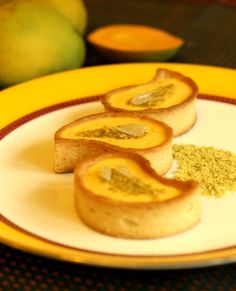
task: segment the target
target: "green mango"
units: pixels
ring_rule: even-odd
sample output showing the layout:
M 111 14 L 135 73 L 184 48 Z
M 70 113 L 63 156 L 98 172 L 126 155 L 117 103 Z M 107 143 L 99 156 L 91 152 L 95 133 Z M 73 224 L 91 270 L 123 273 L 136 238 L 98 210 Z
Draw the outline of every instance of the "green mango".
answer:
M 36 3 L 43 4 L 44 4 L 54 8 L 55 9 L 69 20 L 75 29 L 82 35 L 84 35 L 87 28 L 88 18 L 87 10 L 83 0 L 18 0 L 16 1 Z
M 0 87 L 3 88 L 38 77 L 61 71 L 77 68 L 83 65 L 86 50 L 84 40 L 67 19 L 50 6 L 36 3 L 24 2 L 5 1 L 0 7 L 0 21 L 1 25 L 0 30 Z

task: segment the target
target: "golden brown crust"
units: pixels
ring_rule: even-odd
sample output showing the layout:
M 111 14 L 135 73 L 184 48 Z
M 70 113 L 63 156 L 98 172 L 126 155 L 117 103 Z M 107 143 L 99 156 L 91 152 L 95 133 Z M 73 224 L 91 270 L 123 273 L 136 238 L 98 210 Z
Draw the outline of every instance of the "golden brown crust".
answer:
M 94 157 L 108 152 L 113 153 L 123 151 L 130 152 L 130 153 L 134 152 L 143 156 L 152 158 L 153 154 L 159 162 L 156 169 L 159 174 L 164 174 L 169 168 L 172 162 L 172 146 L 173 132 L 171 128 L 164 123 L 156 120 L 152 118 L 135 113 L 124 113 L 105 112 L 83 117 L 63 127 L 56 132 L 54 137 L 55 143 L 55 172 L 62 173 L 73 171 L 77 163 L 83 158 L 87 156 Z M 82 138 L 74 140 L 61 137 L 61 133 L 66 129 L 74 126 L 80 123 L 98 119 L 99 118 L 108 118 L 110 117 L 136 117 L 153 123 L 164 128 L 166 136 L 165 140 L 161 143 L 151 147 L 138 149 L 132 148 L 122 148 L 118 146 L 101 141 L 84 139 Z M 162 152 L 164 154 L 162 159 Z
M 153 123 L 165 129 L 166 137 L 166 139 L 161 143 L 156 146 L 151 147 L 142 149 L 136 149 L 140 152 L 147 152 L 155 148 L 156 150 L 162 146 L 163 144 L 168 143 L 172 140 L 173 134 L 173 130 L 168 125 L 163 122 L 159 121 L 148 116 L 144 116 L 140 114 L 137 112 L 118 112 L 120 113 L 112 112 L 100 112 L 102 113 L 98 113 L 87 116 L 85 116 L 66 125 L 59 129 L 55 134 L 55 141 L 62 140 L 67 140 L 59 135 L 66 129 L 74 126 L 80 123 L 83 123 L 91 120 L 95 120 L 99 118 L 120 117 L 129 117 L 142 119 Z M 101 144 L 105 144 L 111 149 L 115 151 L 120 149 L 120 147 L 101 141 L 82 139 L 84 138 L 80 138 L 76 140 L 72 140 L 76 143 L 79 140 L 87 142 L 98 145 Z M 135 149 L 131 148 L 125 148 L 125 151 L 132 151 Z
M 88 189 L 84 186 L 82 177 L 84 172 L 90 167 L 105 158 L 113 157 L 111 158 L 120 157 L 127 158 L 136 161 L 142 168 L 146 172 L 155 179 L 166 185 L 175 187 L 182 190 L 181 195 L 175 197 L 170 201 L 181 199 L 182 196 L 188 195 L 193 192 L 197 190 L 199 187 L 198 183 L 193 181 L 182 182 L 174 179 L 169 179 L 163 176 L 158 175 L 154 169 L 151 166 L 150 162 L 146 159 L 141 156 L 134 153 L 122 152 L 117 152 L 113 154 L 106 154 L 100 155 L 94 158 L 86 158 L 75 168 L 74 173 L 78 183 L 79 187 L 88 195 L 93 199 L 98 200 L 102 203 L 105 203 L 120 206 L 128 204 L 124 202 L 119 201 L 102 196 L 94 195 L 93 192 Z M 168 199 L 164 201 L 155 201 L 145 202 L 146 205 L 155 207 L 156 204 L 168 203 Z M 144 203 L 134 202 L 128 202 L 129 207 L 142 207 Z
M 149 108 L 138 110 L 138 112 L 143 113 L 159 112 L 163 112 L 169 111 L 175 108 L 180 106 L 184 106 L 184 104 L 189 102 L 197 96 L 198 92 L 198 87 L 194 81 L 190 78 L 185 76 L 178 72 L 173 71 L 166 69 L 157 69 L 156 74 L 152 80 L 146 83 L 141 84 L 137 85 L 127 86 L 120 88 L 112 90 L 101 96 L 101 101 L 105 108 L 110 111 L 117 112 L 130 112 L 130 110 L 129 109 L 119 108 L 112 106 L 109 101 L 110 97 L 113 95 L 123 91 L 141 86 L 150 84 L 164 78 L 170 78 L 172 77 L 177 79 L 187 84 L 192 90 L 192 94 L 181 103 L 165 108 L 154 108 L 156 109 Z
M 196 119 L 195 104 L 194 105 L 198 92 L 198 87 L 194 81 L 191 78 L 187 77 L 180 73 L 166 69 L 158 69 L 153 79 L 149 82 L 142 84 L 124 87 L 113 90 L 101 96 L 101 101 L 104 106 L 106 110 L 116 112 L 135 112 L 137 111 L 121 108 L 115 107 L 110 104 L 110 99 L 112 95 L 117 94 L 126 90 L 138 87 L 144 85 L 152 84 L 152 83 L 165 78 L 174 78 L 179 80 L 183 82 L 188 85 L 191 89 L 191 94 L 182 102 L 166 108 L 146 108 L 137 110 L 140 114 L 144 114 L 146 116 L 150 116 L 166 123 L 173 128 L 175 137 L 176 136 L 180 135 L 187 131 L 194 125 Z M 189 115 L 185 123 L 181 124 L 181 115 L 184 119 L 184 114 Z M 169 121 L 169 116 L 174 113 L 176 117 L 172 117 Z M 188 113 L 188 108 L 190 110 Z
M 182 182 L 165 178 L 160 176 L 150 167 L 150 163 L 145 159 L 138 155 L 130 153 L 124 153 L 102 155 L 94 159 L 84 160 L 81 164 L 77 166 L 74 173 L 75 189 L 75 206 L 77 211 L 83 222 L 91 228 L 95 230 L 109 235 L 126 238 L 141 239 L 154 238 L 173 235 L 186 230 L 192 227 L 199 222 L 201 211 L 199 185 L 192 181 L 186 182 Z M 155 200 L 148 202 L 128 202 L 115 200 L 108 197 L 100 196 L 94 193 L 84 185 L 83 179 L 84 175 L 91 166 L 104 159 L 113 157 L 123 157 L 133 160 L 141 166 L 143 170 L 155 179 L 166 185 L 178 188 L 181 191 L 179 196 L 160 201 Z

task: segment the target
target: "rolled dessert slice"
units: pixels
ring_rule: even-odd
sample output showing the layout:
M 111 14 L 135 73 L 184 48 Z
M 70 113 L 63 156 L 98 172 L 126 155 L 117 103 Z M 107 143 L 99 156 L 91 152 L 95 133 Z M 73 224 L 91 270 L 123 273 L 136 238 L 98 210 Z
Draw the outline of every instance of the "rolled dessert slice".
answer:
M 165 124 L 152 118 L 133 113 L 120 113 L 104 112 L 88 116 L 83 117 L 59 129 L 55 134 L 55 171 L 59 173 L 71 172 L 80 161 L 89 157 L 94 157 L 106 153 L 114 153 L 119 151 L 134 152 L 150 160 L 153 168 L 160 174 L 164 174 L 170 167 L 173 161 L 172 152 L 172 146 L 173 132 L 171 128 Z
M 123 87 L 109 92 L 101 97 L 101 100 L 106 110 L 116 112 L 138 112 L 164 122 L 173 128 L 174 136 L 180 135 L 186 132 L 194 125 L 196 118 L 196 107 L 195 102 L 198 92 L 198 87 L 194 81 L 180 73 L 164 69 L 158 69 L 156 74 L 150 82 L 140 85 Z
M 200 192 L 198 184 L 194 182 L 182 182 L 165 178 L 158 175 L 151 167 L 149 162 L 145 159 L 135 154 L 125 153 L 119 154 L 106 154 L 98 157 L 85 160 L 77 166 L 74 173 L 75 189 L 75 207 L 82 221 L 91 228 L 99 232 L 118 237 L 137 239 L 155 238 L 173 235 L 184 231 L 194 226 L 200 220 L 201 210 Z

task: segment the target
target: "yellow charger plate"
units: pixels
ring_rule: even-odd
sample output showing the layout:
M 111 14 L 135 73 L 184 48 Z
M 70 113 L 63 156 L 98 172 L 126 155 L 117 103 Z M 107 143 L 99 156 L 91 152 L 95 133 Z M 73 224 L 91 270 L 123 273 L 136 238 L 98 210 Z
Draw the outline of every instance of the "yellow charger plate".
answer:
M 88 96 L 98 95 L 112 89 L 127 85 L 142 83 L 149 81 L 153 76 L 157 68 L 166 68 L 178 71 L 191 77 L 196 81 L 202 94 L 208 94 L 236 99 L 236 71 L 231 69 L 196 65 L 161 63 L 145 63 L 143 64 L 124 64 L 101 66 L 81 69 L 48 76 L 18 85 L 7 89 L 0 92 L 0 128 L 2 130 L 10 124 L 26 115 L 36 111 L 53 105 Z M 0 222 L 0 241 L 5 244 L 21 250 L 51 258 L 77 263 L 92 265 L 115 267 L 145 269 L 156 269 L 185 268 L 228 263 L 236 260 L 236 247 L 232 247 L 200 253 L 183 255 L 165 256 L 146 256 L 116 255 L 99 252 L 89 251 L 64 246 L 45 240 L 39 238 L 24 231 L 2 219 Z

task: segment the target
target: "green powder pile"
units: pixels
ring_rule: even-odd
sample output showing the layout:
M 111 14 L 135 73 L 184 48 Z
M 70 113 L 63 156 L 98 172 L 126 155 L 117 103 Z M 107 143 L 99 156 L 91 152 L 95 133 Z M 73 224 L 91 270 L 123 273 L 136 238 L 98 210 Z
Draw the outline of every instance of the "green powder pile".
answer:
M 117 169 L 112 169 L 111 172 L 111 178 L 108 182 L 110 185 L 111 190 L 115 191 L 120 190 L 132 195 L 145 194 L 150 196 L 150 197 L 154 198 L 159 194 L 163 192 L 163 189 L 153 188 L 148 184 L 144 182 L 137 177 L 133 176 L 129 176 L 125 175 L 119 171 L 115 170 Z
M 192 145 L 174 144 L 173 147 L 173 155 L 174 159 L 178 161 L 178 166 L 176 171 L 174 175 L 177 180 L 187 181 L 188 180 L 193 180 L 199 182 L 203 195 L 208 195 L 217 197 L 221 196 L 227 192 L 231 192 L 236 191 L 236 155 L 228 151 L 221 150 L 210 147 L 205 147 Z

